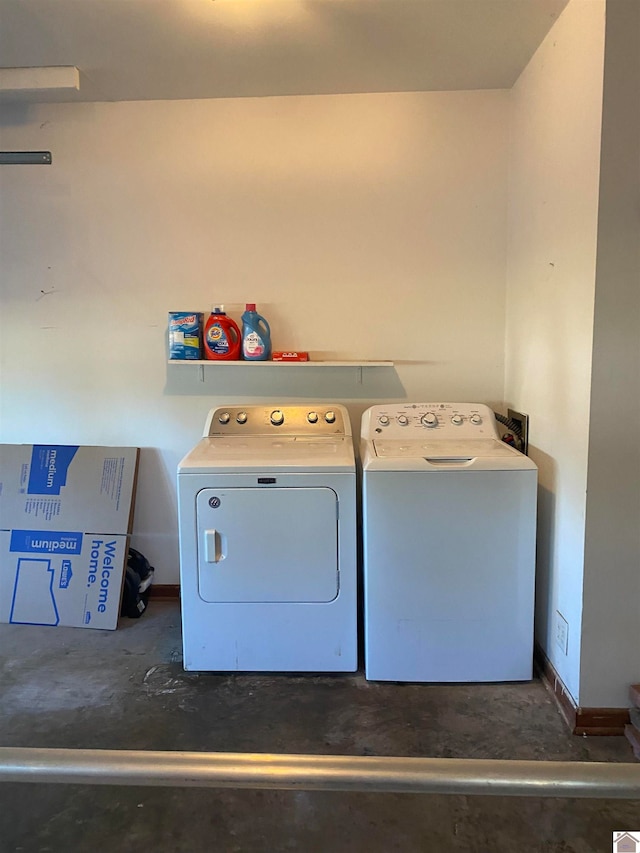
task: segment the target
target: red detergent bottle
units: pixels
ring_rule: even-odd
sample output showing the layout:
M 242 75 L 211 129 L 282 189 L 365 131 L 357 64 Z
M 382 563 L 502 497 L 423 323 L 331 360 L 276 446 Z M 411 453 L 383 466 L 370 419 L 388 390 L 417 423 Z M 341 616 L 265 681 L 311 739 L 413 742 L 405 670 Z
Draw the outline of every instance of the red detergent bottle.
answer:
M 206 360 L 239 360 L 241 347 L 241 332 L 236 322 L 225 313 L 224 305 L 214 307 L 206 323 L 203 343 Z

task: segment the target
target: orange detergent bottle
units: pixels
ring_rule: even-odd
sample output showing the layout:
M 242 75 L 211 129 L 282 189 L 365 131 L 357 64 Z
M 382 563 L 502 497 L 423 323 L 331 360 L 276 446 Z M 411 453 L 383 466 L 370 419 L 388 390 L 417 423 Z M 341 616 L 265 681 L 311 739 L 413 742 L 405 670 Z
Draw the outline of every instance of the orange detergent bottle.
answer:
M 224 312 L 224 305 L 215 306 L 206 323 L 204 333 L 204 351 L 206 360 L 240 360 L 241 333 L 237 323 Z

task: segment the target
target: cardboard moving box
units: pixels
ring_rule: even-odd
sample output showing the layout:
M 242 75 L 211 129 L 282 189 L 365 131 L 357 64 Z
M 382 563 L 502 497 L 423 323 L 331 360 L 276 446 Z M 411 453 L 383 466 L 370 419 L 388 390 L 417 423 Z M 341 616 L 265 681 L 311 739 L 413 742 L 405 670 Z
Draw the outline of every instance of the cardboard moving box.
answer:
M 119 535 L 109 536 L 76 532 L 14 531 L 0 531 L 0 621 L 16 624 L 59 625 L 111 629 L 117 627 L 124 569 L 128 548 L 128 537 Z
M 135 448 L 52 445 L 0 445 L 0 621 L 18 624 L 56 625 L 112 629 L 117 626 L 128 547 L 128 535 L 131 531 L 139 449 Z

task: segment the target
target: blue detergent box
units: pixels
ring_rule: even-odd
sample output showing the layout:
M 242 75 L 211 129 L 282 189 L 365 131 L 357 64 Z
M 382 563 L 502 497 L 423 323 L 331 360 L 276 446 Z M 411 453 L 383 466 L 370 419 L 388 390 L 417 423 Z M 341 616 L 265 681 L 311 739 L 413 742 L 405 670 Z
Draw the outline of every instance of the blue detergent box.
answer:
M 111 629 L 117 627 L 128 548 L 128 536 L 131 531 L 139 449 L 134 447 L 109 447 L 65 445 L 0 445 L 0 621 L 9 623 Z
M 169 338 L 169 359 L 174 360 L 199 360 L 202 356 L 202 334 L 203 312 L 169 312 L 168 318 Z

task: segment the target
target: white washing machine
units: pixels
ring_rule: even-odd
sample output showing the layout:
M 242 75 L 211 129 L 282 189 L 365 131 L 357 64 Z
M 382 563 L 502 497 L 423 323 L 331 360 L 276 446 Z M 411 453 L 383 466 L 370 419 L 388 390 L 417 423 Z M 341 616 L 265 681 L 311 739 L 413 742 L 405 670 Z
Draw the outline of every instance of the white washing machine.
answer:
M 357 663 L 356 475 L 353 442 L 348 412 L 343 406 L 318 404 L 306 406 L 225 406 L 210 411 L 202 439 L 178 466 L 178 498 L 183 649 L 185 670 L 299 672 L 356 671 Z
M 363 413 L 361 435 L 363 498 L 365 669 L 367 679 L 425 682 L 478 682 L 532 679 L 537 478 L 536 465 L 526 456 L 501 441 L 493 411 L 481 404 L 423 403 L 374 406 Z

